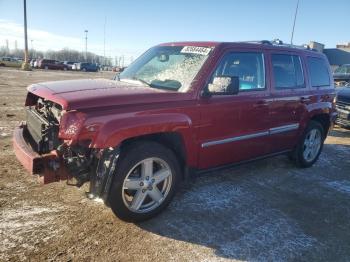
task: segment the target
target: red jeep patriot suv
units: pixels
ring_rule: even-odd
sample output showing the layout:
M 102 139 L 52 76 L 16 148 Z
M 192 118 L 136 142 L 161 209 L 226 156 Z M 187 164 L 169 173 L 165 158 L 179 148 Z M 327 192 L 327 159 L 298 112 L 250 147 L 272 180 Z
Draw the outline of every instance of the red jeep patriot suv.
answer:
M 90 196 L 102 198 L 119 218 L 128 221 L 140 221 L 153 217 L 167 206 L 173 197 L 181 180 L 186 178 L 188 174 L 279 154 L 287 154 L 300 167 L 310 167 L 318 158 L 324 142 L 336 116 L 334 102 L 335 92 L 330 68 L 326 57 L 321 53 L 310 49 L 264 41 L 258 42 L 219 43 L 213 42 L 189 42 L 161 44 L 150 49 L 113 80 L 96 79 L 49 82 L 29 86 L 26 101 L 26 121 L 14 131 L 14 150 L 19 161 L 33 174 L 39 174 L 44 183 L 74 178 L 78 186 L 90 180 Z

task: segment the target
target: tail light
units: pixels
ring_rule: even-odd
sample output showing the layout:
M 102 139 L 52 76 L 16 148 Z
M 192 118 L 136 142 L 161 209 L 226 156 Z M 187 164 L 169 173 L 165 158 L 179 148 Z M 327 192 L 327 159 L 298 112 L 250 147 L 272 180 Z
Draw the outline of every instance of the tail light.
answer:
M 73 111 L 69 112 L 64 113 L 62 117 L 61 117 L 59 133 L 59 138 L 67 140 L 73 140 L 77 137 L 79 133 L 82 128 L 86 118 L 86 116 L 84 113 Z

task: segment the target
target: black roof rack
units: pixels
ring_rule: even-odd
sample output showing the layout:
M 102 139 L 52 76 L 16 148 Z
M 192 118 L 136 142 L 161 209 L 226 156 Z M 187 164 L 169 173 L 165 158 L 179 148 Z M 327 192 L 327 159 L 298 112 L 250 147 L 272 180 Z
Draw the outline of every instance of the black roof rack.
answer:
M 270 40 L 266 40 L 250 41 L 244 41 L 244 43 L 260 44 L 264 44 L 273 46 L 290 47 L 288 48 L 304 49 L 313 51 L 317 51 L 317 50 L 312 48 L 308 45 L 300 45 L 286 44 L 282 42 L 284 41 L 277 39 L 275 39 L 271 41 Z

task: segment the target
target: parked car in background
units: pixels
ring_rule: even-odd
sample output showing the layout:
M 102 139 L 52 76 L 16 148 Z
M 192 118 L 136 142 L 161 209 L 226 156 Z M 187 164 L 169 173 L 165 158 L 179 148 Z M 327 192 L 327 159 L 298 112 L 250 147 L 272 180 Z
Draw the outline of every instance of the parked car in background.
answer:
M 68 70 L 68 66 L 66 65 L 62 62 L 56 60 L 46 59 L 40 59 L 38 63 L 38 68 L 44 69 L 63 70 Z
M 33 65 L 34 68 L 38 68 L 38 64 L 40 59 L 35 59 Z
M 66 61 L 64 61 L 64 64 L 67 65 L 69 70 L 72 70 L 73 65 L 78 62 Z
M 350 86 L 350 64 L 344 64 L 336 69 L 333 74 L 334 81 L 337 86 Z
M 78 69 L 78 64 L 80 63 L 74 63 L 72 66 L 71 70 L 76 70 L 74 71 L 78 70 L 77 67 Z
M 17 68 L 21 67 L 22 63 L 16 59 L 15 58 L 7 57 L 1 57 L 0 60 L 0 66 L 11 67 L 19 67 Z
M 114 80 L 93 79 L 47 82 L 29 86 L 26 101 L 26 121 L 14 131 L 14 152 L 23 165 L 32 173 L 39 173 L 46 184 L 75 176 L 79 185 L 90 180 L 90 197 L 101 197 L 117 216 L 126 221 L 142 221 L 155 216 L 169 204 L 182 180 L 198 173 L 280 154 L 288 154 L 290 159 L 299 167 L 305 168 L 310 167 L 317 161 L 322 150 L 324 141 L 332 127 L 337 113 L 334 104 L 335 92 L 331 69 L 325 55 L 313 50 L 263 41 L 251 43 L 191 42 L 162 44 L 149 49 Z
M 31 59 L 30 61 L 30 65 L 33 69 L 34 67 L 34 65 L 35 59 Z
M 350 87 L 342 87 L 344 88 L 339 88 L 339 90 L 337 93 L 336 102 L 336 106 L 338 114 L 336 121 L 337 124 L 341 126 L 346 128 L 350 128 Z
M 77 70 L 83 71 L 86 72 L 96 72 L 100 69 L 99 68 L 96 63 L 90 63 L 84 62 L 82 63 L 78 63 L 77 66 Z

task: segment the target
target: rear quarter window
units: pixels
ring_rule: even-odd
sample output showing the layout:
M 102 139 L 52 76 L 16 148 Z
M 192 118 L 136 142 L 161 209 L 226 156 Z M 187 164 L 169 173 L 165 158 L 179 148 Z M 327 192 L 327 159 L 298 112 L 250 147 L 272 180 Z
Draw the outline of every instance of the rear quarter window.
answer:
M 309 71 L 311 86 L 314 87 L 318 87 L 329 86 L 330 84 L 330 78 L 329 74 L 328 67 L 324 59 L 312 57 L 308 57 L 307 60 Z

